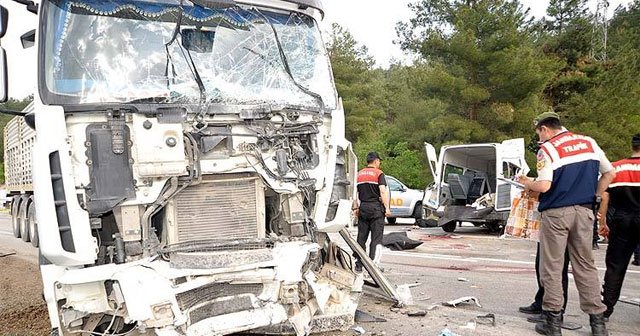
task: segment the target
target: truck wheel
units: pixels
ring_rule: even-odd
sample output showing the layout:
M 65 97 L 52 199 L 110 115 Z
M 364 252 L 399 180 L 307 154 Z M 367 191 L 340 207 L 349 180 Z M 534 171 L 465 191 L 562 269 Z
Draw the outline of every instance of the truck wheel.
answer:
M 387 217 L 387 220 L 388 224 L 396 224 L 396 221 L 397 219 L 393 217 Z
M 451 222 L 442 226 L 442 228 L 445 232 L 452 233 L 454 232 L 457 226 L 457 223 L 455 222 Z
M 20 196 L 14 196 L 11 205 L 11 215 L 13 234 L 15 238 L 21 238 L 20 231 L 19 211 L 21 198 Z
M 23 199 L 20 203 L 19 216 L 20 223 L 21 239 L 25 242 L 29 242 L 30 240 L 29 230 L 30 226 L 29 227 L 28 208 L 30 203 L 30 199 L 24 196 L 23 195 Z
M 28 210 L 29 226 L 29 233 L 30 239 L 32 246 L 38 248 L 39 246 L 38 228 L 36 215 L 35 203 L 32 198 L 29 204 Z

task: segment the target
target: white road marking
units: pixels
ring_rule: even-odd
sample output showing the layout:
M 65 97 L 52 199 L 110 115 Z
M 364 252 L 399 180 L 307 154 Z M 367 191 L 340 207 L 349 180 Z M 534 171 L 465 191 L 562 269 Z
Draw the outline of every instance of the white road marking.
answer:
M 437 260 L 448 260 L 461 262 L 476 263 L 481 261 L 508 264 L 535 265 L 535 262 L 527 261 L 511 260 L 488 258 L 463 257 L 459 256 L 451 256 L 435 254 L 429 254 L 421 253 L 419 254 L 411 252 L 403 252 L 399 251 L 387 252 L 385 250 L 384 255 L 404 257 L 408 257 L 428 259 Z M 628 269 L 626 273 L 635 274 L 640 274 L 640 271 L 632 270 Z M 606 271 L 606 268 L 598 267 L 597 269 L 600 271 Z

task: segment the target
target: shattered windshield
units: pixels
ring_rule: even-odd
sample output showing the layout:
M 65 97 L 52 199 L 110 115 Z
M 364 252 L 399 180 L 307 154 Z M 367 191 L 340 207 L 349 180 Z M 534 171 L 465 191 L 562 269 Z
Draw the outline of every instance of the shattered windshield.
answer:
M 336 107 L 336 95 L 328 57 L 316 21 L 311 17 L 300 13 L 236 6 L 224 9 L 211 9 L 195 6 L 189 1 L 167 0 L 143 1 L 60 0 L 47 2 L 45 10 L 44 63 L 47 70 L 44 76 L 45 100 L 48 104 L 120 103 L 140 101 L 178 103 L 267 104 L 278 104 L 331 109 Z

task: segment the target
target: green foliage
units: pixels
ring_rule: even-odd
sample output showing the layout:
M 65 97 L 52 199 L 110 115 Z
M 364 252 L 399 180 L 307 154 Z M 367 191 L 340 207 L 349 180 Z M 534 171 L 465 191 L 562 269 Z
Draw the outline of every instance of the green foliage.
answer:
M 387 70 L 376 69 L 370 54 L 347 31 L 335 25 L 330 50 L 339 94 L 343 97 L 347 121 L 347 136 L 353 142 L 361 164 L 367 152 L 374 150 L 385 156 L 382 169 L 413 187 L 424 187 L 430 179 L 423 146 L 426 141 L 438 148 L 442 145 L 500 141 L 523 136 L 530 149 L 526 158 L 531 168 L 535 167 L 536 136 L 530 124 L 534 117 L 551 106 L 561 114 L 565 126 L 571 130 L 593 136 L 613 160 L 628 155 L 631 135 L 640 131 L 640 0 L 636 0 L 627 8 L 618 8 L 610 23 L 609 36 L 608 63 L 591 59 L 592 23 L 593 15 L 587 11 L 587 0 L 552 0 L 545 19 L 533 23 L 517 0 L 419 0 L 409 5 L 413 13 L 412 19 L 397 24 L 400 47 L 419 56 L 413 65 L 392 64 Z
M 424 189 L 429 181 L 427 176 L 428 172 L 425 169 L 423 156 L 417 151 L 409 148 L 407 142 L 395 142 L 390 141 L 387 134 L 383 134 L 372 141 L 365 144 L 356 143 L 355 148 L 356 154 L 359 159 L 359 168 L 363 168 L 366 164 L 365 158 L 368 152 L 375 151 L 379 153 L 383 159 L 381 169 L 388 175 L 393 176 L 399 179 L 410 188 Z

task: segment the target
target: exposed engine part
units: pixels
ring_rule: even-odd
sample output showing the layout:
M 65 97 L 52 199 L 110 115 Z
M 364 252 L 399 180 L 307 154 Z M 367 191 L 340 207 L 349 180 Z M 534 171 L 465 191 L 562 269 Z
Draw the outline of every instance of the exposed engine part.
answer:
M 165 235 L 167 243 L 171 244 L 202 240 L 226 240 L 250 238 L 265 238 L 264 185 L 260 177 L 254 174 L 233 174 L 220 176 L 206 176 L 200 184 L 187 187 L 176 194 L 175 198 L 167 204 L 165 216 L 167 231 Z
M 115 233 L 113 237 L 114 238 L 115 246 L 115 263 L 117 264 L 121 264 L 125 262 L 125 246 L 124 241 L 122 237 L 119 233 Z
M 121 206 L 114 209 L 113 213 L 121 236 L 125 242 L 138 241 L 141 239 L 141 206 L 137 205 L 130 206 Z
M 169 180 L 167 184 L 161 193 L 159 198 L 152 204 L 148 206 L 142 217 L 141 222 L 143 226 L 142 232 L 143 250 L 143 255 L 146 257 L 150 255 L 150 241 L 152 226 L 151 219 L 158 209 L 162 207 L 179 189 L 177 177 L 174 177 Z
M 129 129 L 124 123 L 124 116 L 117 117 L 113 114 L 108 123 L 91 124 L 86 129 L 86 163 L 89 168 L 90 183 L 86 188 L 86 207 L 91 215 L 101 215 L 112 210 L 117 205 L 128 198 L 135 197 L 135 191 L 130 150 L 131 144 Z
M 275 159 L 277 163 L 278 169 L 278 174 L 281 176 L 285 176 L 289 171 L 288 160 L 288 156 L 289 156 L 286 150 L 284 149 L 277 149 L 276 152 Z

